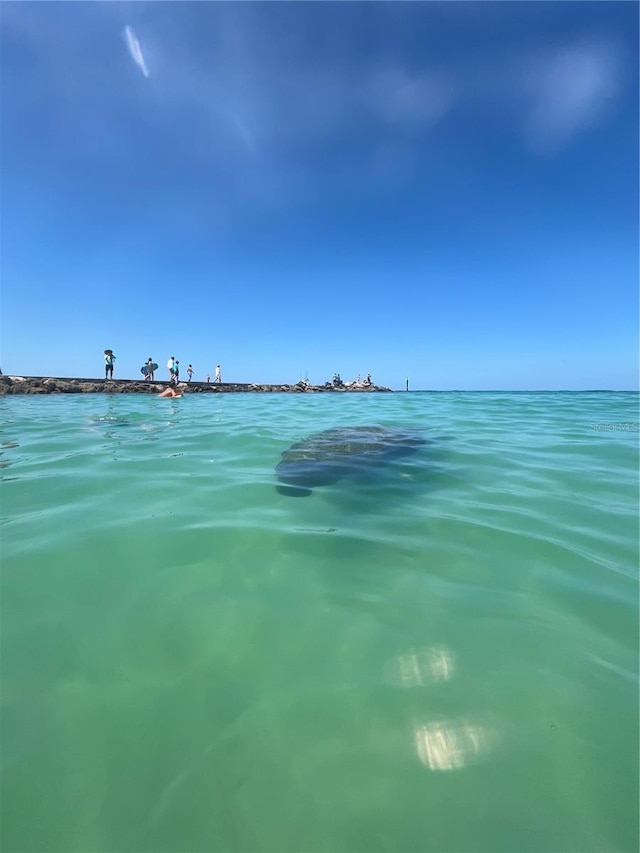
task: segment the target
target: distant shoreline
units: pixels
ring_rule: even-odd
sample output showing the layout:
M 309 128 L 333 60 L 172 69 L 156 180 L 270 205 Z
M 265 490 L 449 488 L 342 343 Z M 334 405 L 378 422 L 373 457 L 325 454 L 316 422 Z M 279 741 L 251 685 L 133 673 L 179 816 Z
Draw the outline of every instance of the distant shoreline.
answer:
M 75 393 L 138 393 L 157 394 L 169 385 L 169 381 L 163 380 L 154 381 L 123 379 L 99 379 L 44 377 L 9 375 L 0 375 L 0 395 L 17 395 Z M 299 393 L 359 393 L 388 392 L 392 393 L 392 389 L 380 386 L 351 386 L 335 387 L 331 385 L 306 385 L 301 382 L 294 384 L 232 383 L 193 382 L 179 382 L 179 387 L 182 393 L 274 393 L 288 392 Z

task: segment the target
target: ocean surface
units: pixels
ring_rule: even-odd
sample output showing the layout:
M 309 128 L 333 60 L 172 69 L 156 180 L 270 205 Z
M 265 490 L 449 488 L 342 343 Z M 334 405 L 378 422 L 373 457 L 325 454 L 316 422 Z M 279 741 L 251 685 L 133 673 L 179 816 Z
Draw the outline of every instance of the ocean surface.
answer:
M 120 853 L 124 851 L 359 851 L 638 851 L 638 395 L 631 393 L 407 393 L 358 395 L 202 394 L 175 400 L 143 395 L 68 395 L 0 398 L 2 782 L 0 805 L 2 850 Z M 286 448 L 324 429 L 371 425 L 423 431 L 426 443 L 409 456 L 387 460 L 298 498 L 278 493 L 275 468 Z

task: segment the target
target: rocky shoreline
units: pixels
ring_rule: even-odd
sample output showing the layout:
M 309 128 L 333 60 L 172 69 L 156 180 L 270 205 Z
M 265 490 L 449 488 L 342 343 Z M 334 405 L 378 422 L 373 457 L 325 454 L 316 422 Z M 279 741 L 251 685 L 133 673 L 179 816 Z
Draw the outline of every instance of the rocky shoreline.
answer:
M 116 380 L 43 377 L 27 377 L 11 375 L 0 375 L 0 396 L 10 394 L 113 393 L 136 393 L 159 394 L 169 383 L 165 381 Z M 183 393 L 276 392 L 313 393 L 357 393 L 392 392 L 389 388 L 374 385 L 366 386 L 351 386 L 335 387 L 331 385 L 313 386 L 300 382 L 292 385 L 286 384 L 223 383 L 219 384 L 201 382 L 179 383 L 179 390 Z

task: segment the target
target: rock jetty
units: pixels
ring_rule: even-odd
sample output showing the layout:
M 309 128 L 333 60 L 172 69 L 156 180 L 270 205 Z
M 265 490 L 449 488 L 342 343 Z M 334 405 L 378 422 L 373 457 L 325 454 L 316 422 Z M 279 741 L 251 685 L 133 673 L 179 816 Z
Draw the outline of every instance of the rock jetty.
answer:
M 170 384 L 164 381 L 116 380 L 44 377 L 27 377 L 11 375 L 0 375 L 0 396 L 8 394 L 49 394 L 72 393 L 145 393 L 157 394 Z M 283 392 L 304 393 L 357 393 L 390 392 L 389 388 L 374 385 L 364 386 L 353 385 L 337 387 L 330 384 L 315 386 L 299 382 L 294 384 L 216 383 L 195 382 L 179 383 L 179 390 L 183 393 Z

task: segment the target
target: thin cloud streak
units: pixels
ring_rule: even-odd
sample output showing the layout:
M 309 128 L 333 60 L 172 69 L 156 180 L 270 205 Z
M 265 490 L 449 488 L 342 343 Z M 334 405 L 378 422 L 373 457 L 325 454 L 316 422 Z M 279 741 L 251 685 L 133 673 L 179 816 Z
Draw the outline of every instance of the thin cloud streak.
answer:
M 127 25 L 124 29 L 123 33 L 128 50 L 134 62 L 140 69 L 145 77 L 145 78 L 149 78 L 149 72 L 145 62 L 140 43 L 131 27 Z
M 253 154 L 257 154 L 257 148 L 255 140 L 253 136 L 248 129 L 244 121 L 237 114 L 233 114 L 230 119 L 238 134 L 248 150 Z

